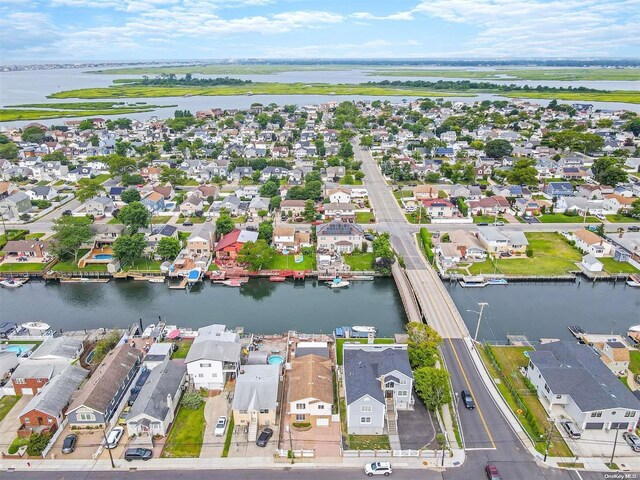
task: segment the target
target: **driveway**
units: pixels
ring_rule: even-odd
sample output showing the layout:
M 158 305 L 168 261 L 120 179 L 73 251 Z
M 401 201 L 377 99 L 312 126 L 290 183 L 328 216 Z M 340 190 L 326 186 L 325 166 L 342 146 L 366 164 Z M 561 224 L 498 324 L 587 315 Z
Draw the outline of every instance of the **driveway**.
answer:
M 6 452 L 13 441 L 17 436 L 17 431 L 20 427 L 19 414 L 26 406 L 33 397 L 32 395 L 23 395 L 7 414 L 4 419 L 0 423 L 0 451 Z
M 275 451 L 278 447 L 279 427 L 275 425 L 268 427 L 273 430 L 274 434 L 268 442 L 266 447 L 258 447 L 254 441 L 248 441 L 244 428 L 237 426 L 233 435 L 231 445 L 229 451 L 229 457 L 234 457 L 249 458 L 260 457 L 272 459 Z M 258 428 L 258 435 L 259 435 L 264 427 Z
M 435 440 L 435 427 L 430 414 L 421 400 L 416 396 L 413 410 L 402 411 L 398 411 L 398 432 L 402 450 L 416 450 L 427 447 Z
M 290 437 L 287 431 L 287 427 L 291 425 L 289 416 L 285 416 L 283 420 L 282 437 L 281 445 L 283 449 L 288 450 L 293 446 L 293 450 L 298 450 L 302 449 L 306 450 L 313 449 L 316 457 L 340 457 L 341 453 L 341 426 L 339 421 L 333 422 L 327 427 L 313 427 L 306 431 L 300 431 L 293 428 L 290 429 Z
M 215 427 L 218 417 L 225 414 L 230 422 L 231 413 L 229 407 L 229 402 L 227 398 L 227 390 L 214 397 L 206 397 L 204 413 L 206 424 L 202 448 L 200 454 L 200 458 L 221 458 L 226 436 L 226 430 L 224 435 L 216 437 L 214 434 Z
M 104 440 L 104 434 L 102 429 L 91 430 L 89 429 L 77 429 L 73 430 L 67 425 L 57 439 L 50 451 L 49 456 L 55 455 L 57 459 L 92 459 L 94 455 Z M 65 437 L 72 433 L 78 435 L 75 451 L 69 454 L 62 454 L 62 447 Z

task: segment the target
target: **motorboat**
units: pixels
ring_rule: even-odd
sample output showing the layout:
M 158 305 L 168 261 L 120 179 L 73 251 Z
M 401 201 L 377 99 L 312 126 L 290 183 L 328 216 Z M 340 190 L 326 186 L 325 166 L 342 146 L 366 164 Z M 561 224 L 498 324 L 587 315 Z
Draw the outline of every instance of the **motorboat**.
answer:
M 240 281 L 237 279 L 228 279 L 230 280 L 226 280 L 219 282 L 221 284 L 230 287 L 239 287 L 242 285 Z
M 345 288 L 349 286 L 350 283 L 338 277 L 337 277 L 332 280 L 332 281 L 328 282 L 328 286 L 333 289 L 341 288 Z
M 49 324 L 42 322 L 28 322 L 20 325 L 22 328 L 27 330 L 30 336 L 43 336 L 52 329 Z
M 488 285 L 487 280 L 482 276 L 470 276 L 462 278 L 459 282 L 460 286 L 464 288 L 475 288 L 484 287 Z
M 189 271 L 187 278 L 189 283 L 195 283 L 199 281 L 202 273 L 202 269 L 198 267 L 195 267 L 195 268 Z
M 372 275 L 354 275 L 350 277 L 350 280 L 365 281 L 372 281 L 374 280 L 374 276 Z
M 270 276 L 269 279 L 270 282 L 284 282 L 286 281 L 286 277 L 282 276 Z
M 153 283 L 164 283 L 165 281 L 166 280 L 162 277 L 150 277 L 149 279 L 148 277 L 148 282 Z
M 23 286 L 27 281 L 27 279 L 17 279 L 9 278 L 1 281 L 0 282 L 0 286 L 4 288 L 17 288 Z
M 633 274 L 627 279 L 626 284 L 631 287 L 640 287 L 640 275 L 638 274 Z
M 508 283 L 508 281 L 504 278 L 493 278 L 487 280 L 487 285 L 507 285 Z
M 156 325 L 155 324 L 151 324 L 146 327 L 141 336 L 143 338 L 147 338 L 151 337 L 152 334 L 156 327 Z
M 352 326 L 351 329 L 353 332 L 360 333 L 367 333 L 365 334 L 373 333 L 373 334 L 377 333 L 377 328 L 372 326 L 356 325 L 357 326 Z

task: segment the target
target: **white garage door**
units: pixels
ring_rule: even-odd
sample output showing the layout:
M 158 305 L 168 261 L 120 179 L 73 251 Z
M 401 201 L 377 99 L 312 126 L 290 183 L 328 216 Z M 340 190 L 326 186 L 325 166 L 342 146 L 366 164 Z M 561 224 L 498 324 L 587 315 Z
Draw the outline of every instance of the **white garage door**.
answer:
M 321 427 L 328 427 L 329 425 L 329 418 L 318 418 L 316 422 L 316 426 Z

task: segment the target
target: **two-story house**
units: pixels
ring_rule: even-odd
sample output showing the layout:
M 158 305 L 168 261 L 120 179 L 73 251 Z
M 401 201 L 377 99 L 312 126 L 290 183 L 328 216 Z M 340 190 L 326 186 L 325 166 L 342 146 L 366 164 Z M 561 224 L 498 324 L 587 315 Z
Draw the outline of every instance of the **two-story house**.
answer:
M 187 238 L 186 247 L 189 254 L 194 257 L 204 257 L 208 258 L 212 255 L 214 247 L 215 231 L 215 224 L 211 223 L 204 223 Z
M 579 249 L 598 258 L 606 256 L 610 254 L 613 247 L 607 240 L 588 230 L 584 229 L 573 232 L 572 237 L 575 242 L 575 246 Z
M 8 196 L 0 201 L 0 216 L 5 220 L 17 219 L 21 215 L 29 212 L 32 208 L 31 198 L 25 192 L 19 191 Z
M 508 252 L 514 254 L 520 254 L 525 253 L 529 243 L 523 232 L 515 231 L 503 231 L 491 226 L 478 227 L 477 238 L 490 255 L 498 255 L 504 252 Z
M 85 213 L 97 217 L 103 217 L 112 214 L 114 209 L 114 203 L 112 199 L 108 197 L 99 196 L 88 200 L 85 203 Z
M 331 425 L 332 417 L 333 393 L 333 375 L 332 362 L 330 358 L 314 354 L 299 356 L 297 353 L 305 349 L 296 350 L 296 357 L 292 360 L 289 381 L 289 388 L 287 397 L 288 407 L 288 413 L 291 423 L 308 423 L 313 427 L 326 427 Z
M 364 233 L 362 227 L 354 223 L 344 222 L 336 220 L 332 220 L 331 222 L 324 224 L 318 226 L 316 231 L 317 241 L 317 249 L 320 251 L 331 251 L 343 253 L 351 253 L 356 247 L 361 250 L 364 239 Z
M 281 365 L 244 365 L 237 378 L 232 405 L 234 424 L 248 426 L 248 441 L 255 441 L 258 429 L 267 426 L 274 426 L 277 422 L 278 399 Z
M 153 213 L 163 211 L 165 208 L 165 202 L 164 195 L 156 191 L 152 191 L 145 197 L 140 201 L 147 209 Z
M 434 219 L 443 218 L 452 218 L 457 209 L 449 200 L 445 199 L 426 199 L 420 200 L 425 209 L 427 215 Z

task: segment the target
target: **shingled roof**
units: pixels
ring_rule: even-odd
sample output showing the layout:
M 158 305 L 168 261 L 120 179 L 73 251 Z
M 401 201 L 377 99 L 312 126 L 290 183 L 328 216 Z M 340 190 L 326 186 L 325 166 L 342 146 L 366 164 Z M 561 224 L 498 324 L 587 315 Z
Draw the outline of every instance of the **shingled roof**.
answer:
M 333 387 L 332 364 L 330 359 L 313 354 L 293 359 L 291 363 L 292 365 L 288 400 L 291 402 L 309 398 L 313 398 L 329 404 L 333 404 Z

